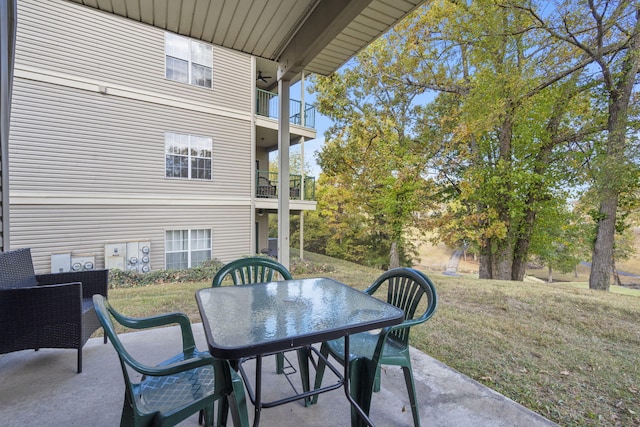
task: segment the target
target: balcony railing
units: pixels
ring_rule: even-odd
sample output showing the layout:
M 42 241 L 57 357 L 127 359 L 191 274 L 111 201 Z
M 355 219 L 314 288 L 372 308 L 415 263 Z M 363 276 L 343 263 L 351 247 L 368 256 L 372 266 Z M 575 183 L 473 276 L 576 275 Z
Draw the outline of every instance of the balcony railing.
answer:
M 304 186 L 302 186 L 303 176 L 291 173 L 289 183 L 289 195 L 291 200 L 302 200 L 315 201 L 315 177 L 304 176 Z M 278 172 L 262 171 L 258 170 L 256 174 L 256 197 L 261 198 L 267 198 L 278 199 Z
M 257 88 L 256 104 L 256 113 L 259 115 L 275 119 L 279 119 L 279 112 L 278 107 L 279 99 L 277 93 L 270 92 Z M 290 123 L 298 125 L 302 125 L 301 105 L 301 101 L 292 99 L 290 101 Z M 310 128 L 315 128 L 315 108 L 313 105 L 305 103 L 304 116 L 304 126 Z

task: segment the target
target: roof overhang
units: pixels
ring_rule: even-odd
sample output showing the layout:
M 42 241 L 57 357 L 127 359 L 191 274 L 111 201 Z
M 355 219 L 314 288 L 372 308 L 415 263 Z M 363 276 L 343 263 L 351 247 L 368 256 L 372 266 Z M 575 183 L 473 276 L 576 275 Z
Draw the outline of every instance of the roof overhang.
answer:
M 426 0 L 68 0 L 161 28 L 176 33 L 235 50 L 278 63 L 278 78 L 289 80 L 302 71 L 324 75 L 329 75 L 345 63 L 359 51 L 388 30 Z

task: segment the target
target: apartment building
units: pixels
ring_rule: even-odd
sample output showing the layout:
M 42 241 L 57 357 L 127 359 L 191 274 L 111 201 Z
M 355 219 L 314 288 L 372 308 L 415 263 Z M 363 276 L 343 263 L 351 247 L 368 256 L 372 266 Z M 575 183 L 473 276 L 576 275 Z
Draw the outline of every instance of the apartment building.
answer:
M 267 248 L 268 216 L 277 212 L 277 176 L 269 171 L 269 154 L 278 148 L 277 97 L 274 91 L 276 64 L 247 54 L 183 37 L 148 25 L 61 0 L 20 0 L 9 143 L 11 248 L 31 247 L 37 272 L 58 271 L 69 268 L 118 268 L 143 271 L 194 266 L 206 259 L 216 258 L 226 262 Z M 314 138 L 313 109 L 301 101 L 291 103 L 291 144 Z M 291 215 L 315 208 L 313 179 L 293 175 L 290 179 Z

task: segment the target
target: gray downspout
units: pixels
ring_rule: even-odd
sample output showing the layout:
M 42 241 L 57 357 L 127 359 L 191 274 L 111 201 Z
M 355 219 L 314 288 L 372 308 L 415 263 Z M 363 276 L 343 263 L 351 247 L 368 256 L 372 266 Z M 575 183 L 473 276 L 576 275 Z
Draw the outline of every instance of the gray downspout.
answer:
M 14 68 L 17 19 L 17 0 L 0 0 L 0 168 L 0 191 L 1 195 L 0 218 L 1 225 L 0 246 L 0 252 L 10 250 L 9 211 L 9 166 L 8 149 L 12 91 Z

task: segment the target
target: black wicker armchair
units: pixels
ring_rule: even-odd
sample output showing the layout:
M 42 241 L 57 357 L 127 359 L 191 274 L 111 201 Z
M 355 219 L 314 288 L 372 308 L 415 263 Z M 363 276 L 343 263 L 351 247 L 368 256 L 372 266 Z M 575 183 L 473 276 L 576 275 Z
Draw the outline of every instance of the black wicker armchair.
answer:
M 27 349 L 54 348 L 77 348 L 77 373 L 82 372 L 82 348 L 90 336 L 101 326 L 96 315 L 92 297 L 96 293 L 106 297 L 108 285 L 108 270 L 99 270 L 35 275 L 29 248 L 19 250 L 0 253 L 0 354 Z

